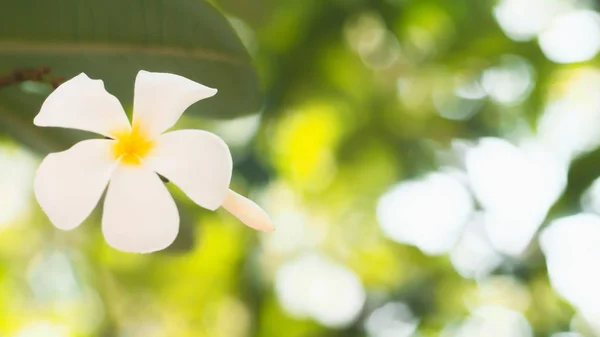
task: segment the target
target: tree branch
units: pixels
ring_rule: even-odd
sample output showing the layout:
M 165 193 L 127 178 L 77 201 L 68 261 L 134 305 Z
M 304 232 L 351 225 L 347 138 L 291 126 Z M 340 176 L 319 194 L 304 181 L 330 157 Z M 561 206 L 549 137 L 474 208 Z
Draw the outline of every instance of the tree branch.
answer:
M 22 83 L 28 81 L 32 81 L 50 84 L 54 90 L 55 89 L 64 82 L 64 78 L 60 77 L 55 77 L 51 76 L 50 72 L 50 68 L 46 66 L 39 66 L 41 67 L 22 69 L 17 69 L 6 75 L 0 76 L 0 88 L 8 86 Z

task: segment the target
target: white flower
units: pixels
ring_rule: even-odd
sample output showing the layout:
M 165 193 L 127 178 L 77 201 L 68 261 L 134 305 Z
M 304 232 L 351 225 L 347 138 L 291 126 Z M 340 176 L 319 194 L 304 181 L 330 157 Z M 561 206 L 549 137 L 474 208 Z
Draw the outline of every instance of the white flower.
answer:
M 33 123 L 37 126 L 71 128 L 98 133 L 108 138 L 81 141 L 68 150 L 48 155 L 39 166 L 34 183 L 34 191 L 39 204 L 55 226 L 64 230 L 74 229 L 86 219 L 97 204 L 107 185 L 109 185 L 103 206 L 102 230 L 109 245 L 122 251 L 146 253 L 164 249 L 174 241 L 178 233 L 179 217 L 176 205 L 157 173 L 163 175 L 176 185 L 197 204 L 212 211 L 222 206 L 252 228 L 269 231 L 274 229 L 267 214 L 254 203 L 228 189 L 232 172 L 232 159 L 227 145 L 216 135 L 202 130 L 182 130 L 163 133 L 175 124 L 182 114 L 191 104 L 216 94 L 217 90 L 202 85 L 178 75 L 140 71 L 136 77 L 133 120 L 131 125 L 118 100 L 106 91 L 101 80 L 92 80 L 83 73 L 64 83 L 47 98 Z

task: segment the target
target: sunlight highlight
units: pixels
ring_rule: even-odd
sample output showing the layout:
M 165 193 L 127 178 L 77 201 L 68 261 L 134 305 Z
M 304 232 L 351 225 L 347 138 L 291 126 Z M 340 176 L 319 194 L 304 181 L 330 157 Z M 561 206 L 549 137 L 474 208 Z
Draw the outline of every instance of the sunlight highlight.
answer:
M 556 0 L 500 0 L 494 9 L 494 15 L 501 28 L 508 37 L 516 41 L 526 41 L 534 39 L 550 22 L 554 16 L 567 6 L 566 1 Z
M 586 152 L 594 150 L 600 143 L 600 129 L 596 126 L 600 124 L 600 98 L 598 94 L 600 90 L 600 70 L 593 67 L 581 67 L 577 68 L 567 69 L 556 73 L 553 77 L 550 88 L 550 98 L 543 114 L 538 121 L 538 138 L 547 146 L 557 153 L 565 160 L 570 160 Z
M 380 198 L 377 208 L 377 215 L 381 228 L 388 237 L 400 243 L 415 245 L 427 254 L 435 255 L 447 252 L 452 248 L 470 217 L 474 209 L 474 204 L 471 196 L 465 185 L 454 174 L 437 172 L 428 175 L 421 179 L 402 182 L 393 187 Z
M 520 255 L 527 247 L 545 218 L 548 211 L 561 194 L 566 185 L 567 175 L 565 163 L 555 157 L 553 153 L 543 146 L 532 141 L 516 146 L 504 140 L 496 138 L 482 138 L 478 145 L 467 151 L 465 161 L 470 184 L 474 194 L 485 212 L 484 221 L 486 232 L 494 248 L 503 253 L 515 256 Z
M 285 183 L 281 181 L 271 183 L 265 194 L 265 205 L 274 223 L 281 224 L 274 232 L 261 236 L 261 240 L 263 248 L 267 254 L 278 256 L 289 256 L 314 248 L 325 239 L 328 230 L 329 222 L 325 219 L 317 215 L 311 208 L 306 206 L 298 195 Z
M 56 324 L 52 322 L 48 321 L 38 321 L 26 325 L 17 332 L 14 336 L 17 337 L 68 337 L 73 336 L 67 327 L 62 325 Z
M 458 328 L 448 328 L 442 333 L 441 337 L 533 337 L 533 333 L 531 327 L 525 317 L 519 312 L 515 311 L 499 306 L 485 306 L 475 310 L 470 317 L 465 320 Z
M 370 314 L 365 323 L 365 329 L 367 332 L 369 337 L 408 337 L 413 336 L 417 329 L 419 323 L 419 319 L 415 317 L 409 307 L 405 304 L 401 302 L 391 302 L 379 307 Z
M 22 149 L 6 144 L 0 144 L 0 192 L 0 228 L 9 225 L 28 209 L 31 194 L 32 182 L 35 170 L 35 161 L 32 155 Z
M 580 62 L 589 60 L 596 56 L 600 49 L 600 16 L 597 12 L 589 10 L 579 10 L 564 14 L 553 21 L 549 28 L 539 35 L 539 45 L 547 58 L 555 62 L 564 64 Z
M 600 178 L 598 178 L 593 181 L 591 185 L 583 194 L 580 200 L 581 207 L 583 211 L 598 214 L 600 214 Z
M 354 272 L 344 266 L 337 264 L 321 255 L 309 254 L 287 263 L 277 271 L 275 288 L 280 304 L 291 314 L 299 318 L 311 317 L 325 326 L 340 328 L 351 324 L 358 316 L 365 302 L 366 294 L 360 280 Z
M 476 212 L 463 232 L 459 240 L 450 253 L 450 257 L 452 264 L 457 272 L 463 277 L 477 279 L 485 277 L 497 267 L 503 260 L 502 256 L 493 247 L 485 230 L 485 215 L 481 212 Z
M 492 100 L 500 104 L 509 105 L 515 105 L 520 103 L 528 97 L 535 84 L 535 74 L 532 66 L 527 60 L 521 57 L 513 55 L 504 55 L 500 60 L 499 64 L 485 70 L 482 76 L 482 86 Z
M 598 284 L 600 284 L 600 270 L 596 267 L 600 258 L 600 216 L 589 213 L 582 213 L 574 215 L 556 219 L 543 231 L 540 237 L 540 245 L 546 257 L 548 272 L 553 288 L 586 316 L 595 319 L 595 323 L 600 324 L 600 309 L 598 305 L 600 301 L 600 292 L 598 292 Z
M 483 99 L 488 95 L 483 89 L 478 79 L 475 78 L 465 79 L 456 78 L 451 85 L 445 83 L 435 87 L 432 93 L 432 100 L 434 105 L 440 116 L 452 120 L 468 120 L 479 111 L 483 104 Z

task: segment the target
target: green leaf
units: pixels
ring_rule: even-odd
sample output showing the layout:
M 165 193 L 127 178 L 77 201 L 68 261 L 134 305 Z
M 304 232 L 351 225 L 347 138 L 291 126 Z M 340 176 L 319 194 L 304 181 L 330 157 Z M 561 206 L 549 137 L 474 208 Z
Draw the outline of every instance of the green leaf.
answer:
M 70 78 L 82 72 L 87 73 L 90 77 L 104 80 L 107 90 L 119 98 L 127 110 L 132 108 L 134 78 L 139 70 L 175 73 L 220 90 L 216 96 L 193 105 L 186 113 L 225 119 L 255 113 L 259 108 L 258 78 L 250 57 L 224 16 L 203 0 L 56 0 L 50 1 L 28 0 L 3 0 L 0 12 L 0 76 L 16 69 L 49 66 L 52 76 Z M 55 131 L 39 130 L 32 125 L 32 121 L 51 88 L 47 84 L 47 90 L 28 83 L 0 88 L 0 128 L 39 150 L 46 152 L 70 145 L 73 139 L 81 139 L 83 134 L 64 136 L 64 130 Z

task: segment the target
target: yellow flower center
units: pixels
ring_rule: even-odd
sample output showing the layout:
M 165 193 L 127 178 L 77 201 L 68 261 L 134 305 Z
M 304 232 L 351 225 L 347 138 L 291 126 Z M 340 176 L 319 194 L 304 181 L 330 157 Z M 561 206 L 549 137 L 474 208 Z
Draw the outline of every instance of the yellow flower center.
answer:
M 140 131 L 140 128 L 134 125 L 131 131 L 119 132 L 115 133 L 115 142 L 113 146 L 113 152 L 115 159 L 121 158 L 121 163 L 132 165 L 137 165 L 141 164 L 141 160 L 147 155 L 154 146 L 154 142 L 147 137 L 144 133 Z

